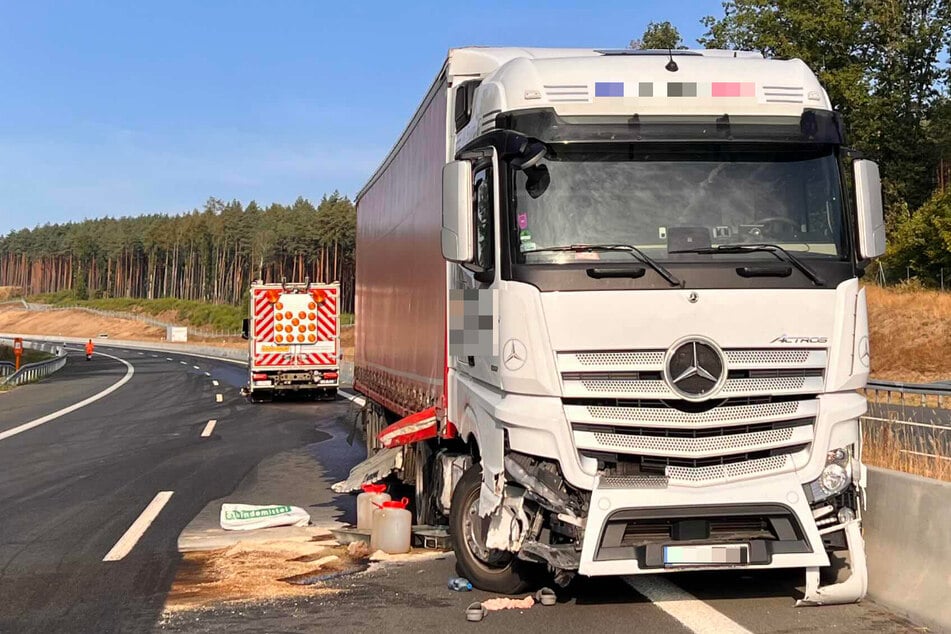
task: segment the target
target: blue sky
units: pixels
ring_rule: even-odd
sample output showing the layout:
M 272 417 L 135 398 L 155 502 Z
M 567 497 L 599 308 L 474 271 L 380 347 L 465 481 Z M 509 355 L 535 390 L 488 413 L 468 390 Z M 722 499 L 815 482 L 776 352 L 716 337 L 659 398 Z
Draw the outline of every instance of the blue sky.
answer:
M 719 0 L 597 2 L 593 0 L 458 3 L 434 2 L 205 1 L 201 2 L 59 2 L 0 0 L 0 234 L 25 226 L 103 216 L 157 212 L 180 213 L 202 205 L 207 198 L 291 202 L 299 195 L 315 199 L 335 189 L 353 196 L 399 135 L 451 47 L 471 45 L 622 47 L 641 34 L 649 21 L 671 20 L 691 47 L 702 33 L 701 16 L 722 13 Z

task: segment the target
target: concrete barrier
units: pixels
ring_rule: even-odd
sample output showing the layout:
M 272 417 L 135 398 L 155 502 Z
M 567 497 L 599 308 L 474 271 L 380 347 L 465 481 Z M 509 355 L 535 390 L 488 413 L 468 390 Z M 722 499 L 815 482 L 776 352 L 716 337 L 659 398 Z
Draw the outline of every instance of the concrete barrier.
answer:
M 869 467 L 868 505 L 863 518 L 869 570 L 869 597 L 913 621 L 927 626 L 937 631 L 951 631 L 951 482 L 944 482 L 889 470 Z

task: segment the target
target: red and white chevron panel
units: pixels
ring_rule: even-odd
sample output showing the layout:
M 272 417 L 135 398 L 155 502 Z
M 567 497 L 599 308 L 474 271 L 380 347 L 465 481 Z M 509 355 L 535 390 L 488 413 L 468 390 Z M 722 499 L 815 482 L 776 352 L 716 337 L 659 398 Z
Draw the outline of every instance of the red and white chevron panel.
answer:
M 268 300 L 267 294 L 265 289 L 256 289 L 254 297 L 254 318 L 255 330 L 254 335 L 255 341 L 272 341 L 274 333 L 274 309 L 272 304 Z
M 278 301 L 272 304 L 268 297 L 268 288 L 254 289 L 254 366 L 260 368 L 320 366 L 336 366 L 338 349 L 337 331 L 338 313 L 338 287 L 319 288 L 324 300 L 316 306 L 316 310 L 311 308 L 316 299 L 305 293 L 282 293 Z

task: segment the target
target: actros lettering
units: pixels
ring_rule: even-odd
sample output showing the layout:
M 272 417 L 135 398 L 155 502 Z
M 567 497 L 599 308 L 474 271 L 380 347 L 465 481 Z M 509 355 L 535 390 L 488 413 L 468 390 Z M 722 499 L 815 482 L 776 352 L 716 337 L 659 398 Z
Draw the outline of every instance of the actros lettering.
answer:
M 771 341 L 771 343 L 798 344 L 802 344 L 806 343 L 811 344 L 827 343 L 828 337 L 791 336 L 784 334 Z

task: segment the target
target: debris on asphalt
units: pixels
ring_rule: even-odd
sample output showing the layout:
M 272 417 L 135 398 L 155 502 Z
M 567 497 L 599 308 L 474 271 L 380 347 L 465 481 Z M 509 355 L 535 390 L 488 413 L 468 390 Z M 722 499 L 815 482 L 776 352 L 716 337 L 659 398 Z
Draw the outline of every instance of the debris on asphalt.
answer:
M 336 576 L 360 571 L 367 568 L 366 562 L 351 561 L 344 547 L 319 545 L 313 542 L 287 541 L 264 542 L 240 542 L 226 549 L 183 553 L 182 560 L 166 601 L 165 610 L 170 613 L 192 610 L 218 605 L 333 593 L 338 590 L 312 585 Z M 294 582 L 296 578 L 304 579 L 306 583 Z
M 220 518 L 220 527 L 225 530 L 251 530 L 283 526 L 292 526 L 301 527 L 309 525 L 311 520 L 309 513 L 300 507 L 285 505 L 253 505 L 224 503 L 221 507 Z
M 543 587 L 536 592 L 534 596 L 535 601 L 545 606 L 550 606 L 555 605 L 557 601 L 557 597 L 555 593 L 551 588 Z
M 481 603 L 486 611 L 495 611 L 507 609 L 531 609 L 535 603 L 533 596 L 527 596 L 521 599 L 514 599 L 506 597 L 498 597 L 486 600 Z
M 356 559 L 365 559 L 370 557 L 370 551 L 367 542 L 363 541 L 357 541 L 355 542 L 350 542 L 347 546 L 347 551 L 348 555 Z
M 554 605 L 555 594 L 550 588 L 542 588 L 534 596 L 529 596 L 519 599 L 515 599 L 507 597 L 498 597 L 479 602 L 473 602 L 466 608 L 465 613 L 467 621 L 474 622 L 482 621 L 489 612 L 510 609 L 530 609 L 535 605 L 536 601 L 545 605 Z M 454 578 L 449 580 L 452 589 L 452 582 L 460 578 Z
M 471 591 L 473 587 L 470 581 L 461 577 L 451 577 L 448 582 L 448 589 L 458 592 L 467 591 Z
M 472 602 L 466 609 L 465 613 L 467 621 L 474 622 L 478 622 L 483 620 L 487 613 L 487 611 L 481 603 L 477 602 Z

